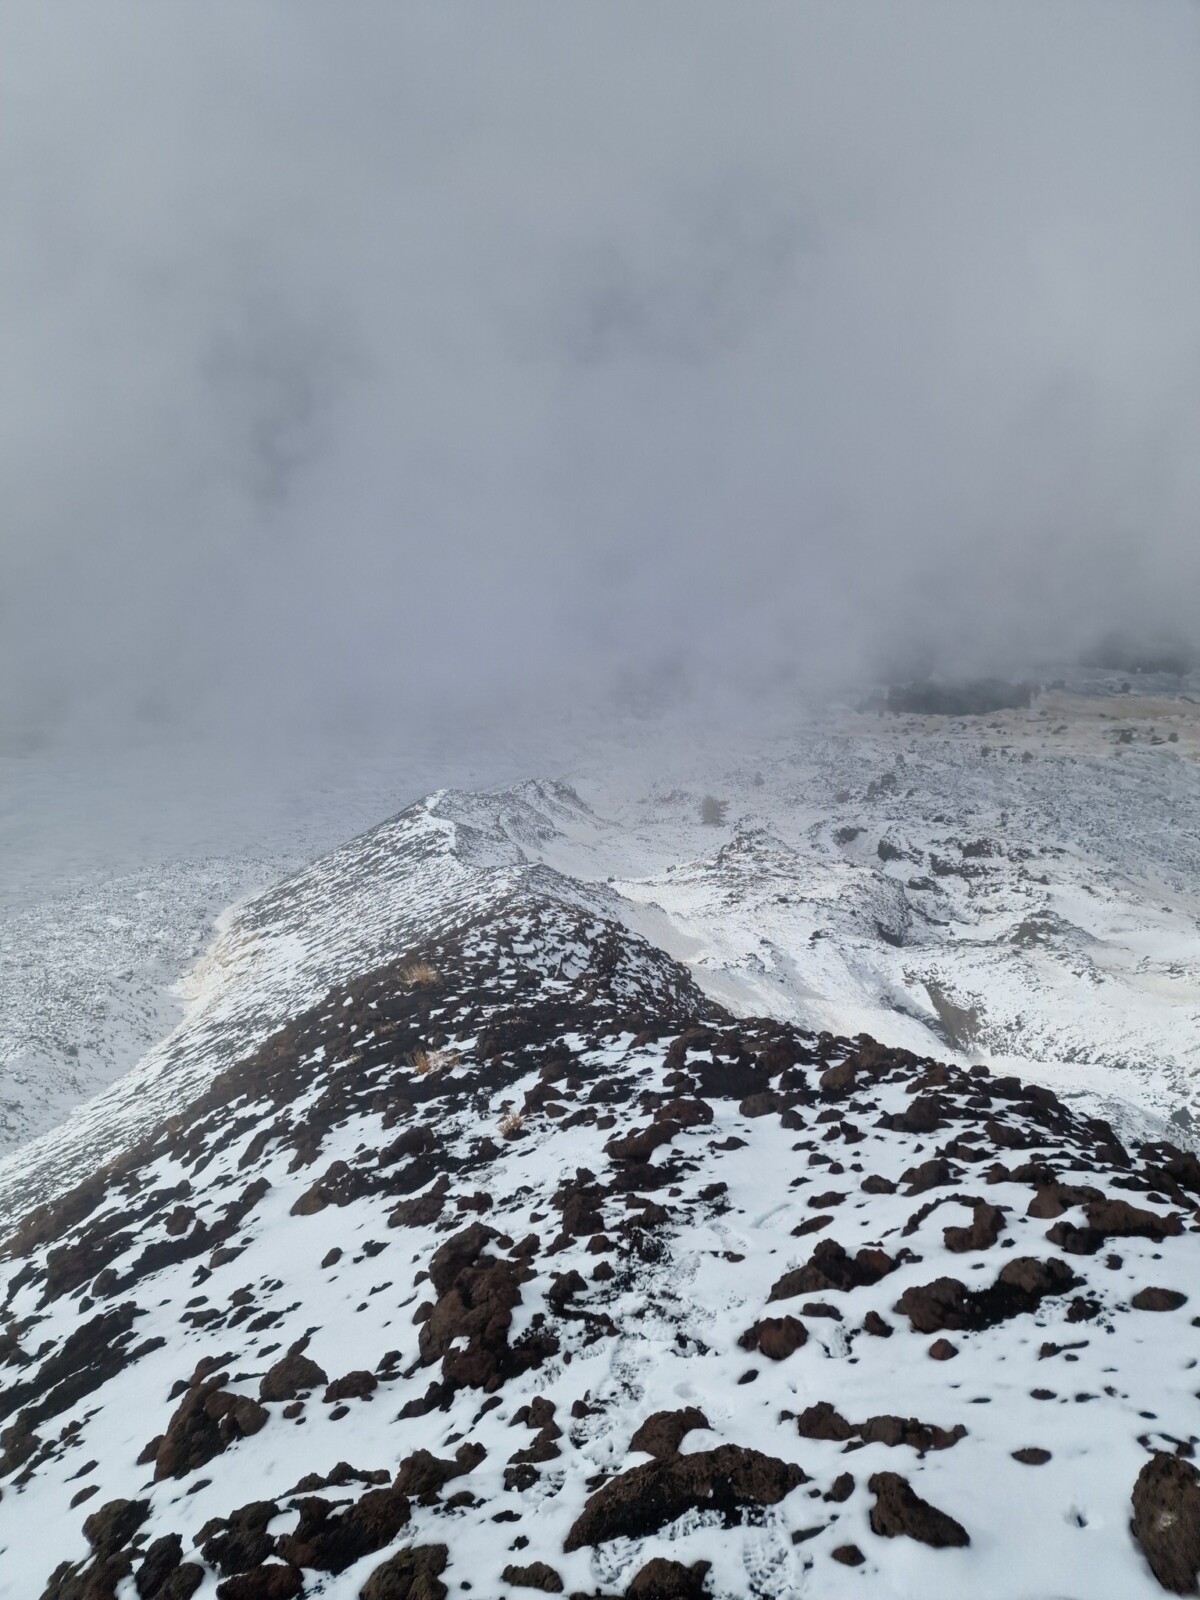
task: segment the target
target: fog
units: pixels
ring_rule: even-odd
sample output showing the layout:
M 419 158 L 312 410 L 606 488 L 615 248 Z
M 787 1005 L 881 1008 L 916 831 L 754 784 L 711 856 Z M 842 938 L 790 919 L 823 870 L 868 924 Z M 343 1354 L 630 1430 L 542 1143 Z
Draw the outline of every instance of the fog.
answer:
M 1200 9 L 1190 3 L 703 5 L 317 5 L 6 7 L 0 30 L 0 484 L 0 731 L 112 745 L 194 734 L 264 762 L 294 743 L 496 725 L 620 696 L 851 678 L 919 646 L 956 671 L 1072 653 L 1113 624 L 1154 635 L 1192 628 L 1200 584 Z

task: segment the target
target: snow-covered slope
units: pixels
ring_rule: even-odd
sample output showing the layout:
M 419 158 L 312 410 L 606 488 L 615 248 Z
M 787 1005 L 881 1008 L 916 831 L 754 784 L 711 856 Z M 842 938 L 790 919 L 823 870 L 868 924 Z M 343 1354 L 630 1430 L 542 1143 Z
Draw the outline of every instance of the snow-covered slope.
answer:
M 417 1600 L 540 1589 L 631 1600 L 857 1595 L 1099 1600 L 1191 1584 L 1200 1565 L 1194 1316 L 1200 1309 L 1200 1177 L 1190 1120 L 1199 1025 L 1196 724 L 1179 709 L 1180 739 L 1114 741 L 1097 697 L 977 722 L 819 714 L 739 753 L 673 748 L 649 737 L 578 763 L 571 784 L 538 780 L 490 793 L 443 790 L 226 912 L 185 986 L 183 1021 L 111 1088 L 0 1164 L 0 1596 L 23 1600 L 275 1600 L 295 1594 Z M 700 820 L 706 793 L 725 803 L 721 823 Z
M 236 907 L 220 919 L 215 939 L 182 986 L 187 1009 L 181 1023 L 108 1091 L 79 1109 L 64 1126 L 23 1147 L 0 1164 L 0 1216 L 52 1194 L 89 1167 L 97 1149 L 118 1150 L 182 1106 L 218 1072 L 242 1058 L 266 1036 L 319 999 L 332 985 L 364 972 L 453 921 L 502 907 L 516 890 L 532 891 L 545 879 L 564 900 L 578 899 L 574 886 L 526 860 L 520 848 L 498 826 L 485 834 L 478 826 L 486 802 L 472 796 L 435 795 Z M 543 802 L 538 810 L 515 794 L 486 804 L 493 814 L 502 809 L 507 829 L 531 842 L 563 808 L 553 785 L 529 785 L 528 793 Z
M 1160 1115 L 1190 1117 L 1200 1031 L 1200 707 L 1180 689 L 1118 695 L 1104 678 L 1081 676 L 1072 689 L 1039 695 L 1031 709 L 982 718 L 889 717 L 843 705 L 777 706 L 745 730 L 651 719 L 546 732 L 587 810 L 567 813 L 526 790 L 443 796 L 440 814 L 469 826 L 510 864 L 543 864 L 585 885 L 610 914 L 689 963 L 705 990 L 737 1011 L 762 1011 L 849 1033 L 864 1028 L 902 1044 L 1009 1063 L 1071 1092 L 1083 1084 L 1117 1108 L 1131 1098 Z M 12 893 L 0 915 L 0 1148 L 26 1142 L 121 1074 L 154 1044 L 206 982 L 173 986 L 194 960 L 215 909 L 294 875 L 297 866 L 384 809 L 417 769 L 410 758 L 401 777 L 380 755 L 360 778 L 292 793 L 285 815 L 242 822 L 257 845 L 233 847 L 236 808 L 212 824 L 205 855 L 180 858 L 156 838 L 151 863 L 106 874 L 63 873 L 60 886 Z M 75 781 L 23 788 L 4 772 L 12 807 L 0 817 L 0 849 L 14 866 L 66 848 L 82 822 L 52 812 L 50 797 Z M 203 968 L 227 970 L 255 912 L 229 914 Z M 294 924 L 322 908 L 316 885 L 354 859 L 335 851 L 329 866 L 298 877 Z M 372 869 L 398 883 L 407 870 L 407 844 L 384 835 Z M 699 804 L 707 792 L 728 803 L 725 826 L 702 827 Z M 352 971 L 354 932 L 330 924 L 317 939 L 342 942 Z M 57 818 L 48 835 L 21 823 L 22 808 Z M 221 804 L 191 772 L 186 787 L 217 814 Z M 157 796 L 167 780 L 137 771 L 128 782 Z M 508 803 L 532 803 L 537 821 L 504 820 Z M 473 872 L 465 830 L 449 870 Z M 368 939 L 386 897 L 377 896 L 364 917 Z M 112 807 L 136 813 L 134 793 L 120 793 Z
M 266 1003 L 298 1006 L 288 1023 L 234 1058 L 259 1025 L 235 1003 L 233 976 L 214 973 L 208 1021 L 192 1038 L 215 1072 L 176 1052 L 139 1079 L 141 1137 L 122 1154 L 98 1142 L 78 1183 L 17 1221 L 3 1252 L 0 1595 L 26 1600 L 330 1597 L 437 1600 L 453 1595 L 780 1596 L 1136 1600 L 1187 1559 L 1197 1434 L 1192 1319 L 1200 1294 L 1200 1163 L 1166 1144 L 1126 1151 L 1112 1129 L 1009 1077 L 725 1012 L 661 951 L 566 894 L 546 868 L 522 868 L 488 830 L 446 820 L 437 800 L 357 843 L 257 911 L 258 991 Z M 552 817 L 577 827 L 581 810 L 560 790 L 504 801 L 508 829 L 530 841 Z M 316 951 L 301 905 L 333 924 L 359 921 L 360 951 L 391 943 L 381 963 L 338 977 L 352 935 Z M 408 902 L 382 861 L 404 851 Z M 476 863 L 469 874 L 446 845 L 452 835 Z M 295 997 L 327 982 L 307 1009 Z

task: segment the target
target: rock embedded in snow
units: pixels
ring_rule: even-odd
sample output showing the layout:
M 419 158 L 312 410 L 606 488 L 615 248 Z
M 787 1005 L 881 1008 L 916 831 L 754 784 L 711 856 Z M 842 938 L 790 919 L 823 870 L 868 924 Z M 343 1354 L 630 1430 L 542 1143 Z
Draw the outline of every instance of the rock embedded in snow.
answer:
M 1156 1452 L 1139 1472 L 1132 1494 L 1133 1515 L 1132 1530 L 1161 1586 L 1173 1594 L 1196 1594 L 1200 1568 L 1200 1474 L 1190 1461 Z
M 893 1471 L 873 1474 L 867 1485 L 876 1499 L 869 1518 L 872 1531 L 885 1538 L 907 1537 L 937 1549 L 967 1546 L 971 1542 L 968 1533 L 957 1521 L 916 1494 L 907 1479 Z

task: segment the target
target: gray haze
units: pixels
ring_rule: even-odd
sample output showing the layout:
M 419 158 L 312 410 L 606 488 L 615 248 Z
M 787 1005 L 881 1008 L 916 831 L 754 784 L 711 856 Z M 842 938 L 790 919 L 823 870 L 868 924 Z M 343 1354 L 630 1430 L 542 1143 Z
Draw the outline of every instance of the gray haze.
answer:
M 870 667 L 906 640 L 934 641 L 944 660 L 985 664 L 1071 650 L 1114 621 L 1152 632 L 1192 627 L 1200 587 L 1200 9 L 1193 4 L 882 4 L 310 5 L 5 6 L 0 33 L 0 728 L 144 740 L 165 729 L 228 738 L 255 752 L 344 730 L 486 723 L 643 684 L 832 677 Z

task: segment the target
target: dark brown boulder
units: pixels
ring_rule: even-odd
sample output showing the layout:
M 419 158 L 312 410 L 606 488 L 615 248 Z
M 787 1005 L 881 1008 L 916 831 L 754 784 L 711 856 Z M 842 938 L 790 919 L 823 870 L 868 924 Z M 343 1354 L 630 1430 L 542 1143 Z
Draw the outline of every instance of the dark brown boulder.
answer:
M 561 1593 L 564 1587 L 562 1579 L 557 1571 L 544 1562 L 536 1561 L 524 1566 L 512 1564 L 506 1565 L 502 1572 L 503 1580 L 517 1587 L 532 1589 L 547 1593 Z
M 901 1182 L 908 1184 L 906 1193 L 911 1196 L 926 1192 L 933 1188 L 947 1186 L 958 1181 L 959 1171 L 945 1157 L 934 1157 L 902 1173 Z
M 935 1548 L 968 1546 L 971 1540 L 965 1529 L 954 1519 L 918 1496 L 904 1477 L 896 1473 L 882 1472 L 870 1477 L 868 1488 L 877 1497 L 869 1518 L 872 1531 L 882 1537 L 906 1536 Z
M 150 1513 L 150 1503 L 146 1500 L 117 1499 L 107 1503 L 88 1516 L 83 1524 L 83 1533 L 93 1551 L 100 1556 L 108 1555 L 124 1548 Z
M 825 1071 L 818 1080 L 823 1097 L 832 1100 L 839 1098 L 847 1094 L 854 1086 L 858 1069 L 858 1063 L 853 1057 L 844 1062 Z
M 1012 1452 L 1012 1457 L 1020 1463 L 1033 1466 L 1045 1464 L 1052 1459 L 1051 1452 L 1041 1447 L 1023 1447 Z
M 327 1500 L 315 1496 L 299 1500 L 300 1520 L 295 1530 L 277 1538 L 277 1553 L 295 1566 L 338 1574 L 363 1557 L 388 1546 L 411 1518 L 408 1497 L 396 1487 L 368 1490 L 354 1505 L 339 1511 Z
M 260 1399 L 269 1402 L 293 1400 L 302 1392 L 312 1390 L 328 1382 L 327 1375 L 322 1368 L 303 1353 L 309 1341 L 306 1336 L 294 1343 L 285 1355 L 269 1369 L 260 1382 Z
M 373 1571 L 361 1589 L 359 1600 L 446 1600 L 448 1589 L 439 1577 L 447 1565 L 448 1551 L 444 1544 L 406 1547 Z
M 680 1456 L 636 1467 L 603 1485 L 588 1501 L 568 1534 L 564 1547 L 567 1552 L 618 1537 L 646 1537 L 671 1523 L 690 1510 L 717 1511 L 729 1526 L 736 1522 L 741 1510 L 776 1504 L 807 1478 L 799 1467 L 744 1447 L 725 1445 L 713 1450 Z
M 86 1565 L 64 1561 L 54 1570 L 43 1592 L 42 1600 L 115 1600 L 117 1590 L 132 1570 L 132 1558 L 126 1547 L 149 1513 L 149 1502 L 120 1499 L 109 1502 L 88 1517 L 84 1524 L 84 1532 L 93 1553 Z
M 304 1585 L 302 1574 L 294 1567 L 271 1563 L 227 1578 L 217 1586 L 217 1600 L 292 1600 L 303 1593 Z
M 1187 1296 L 1181 1292 L 1160 1287 L 1147 1287 L 1134 1294 L 1131 1298 L 1130 1304 L 1135 1309 L 1144 1311 L 1159 1312 L 1177 1310 L 1187 1303 Z
M 857 1430 L 828 1402 L 822 1401 L 809 1406 L 797 1419 L 797 1429 L 801 1436 L 809 1439 L 842 1442 L 850 1440 Z
M 1135 1207 L 1122 1200 L 1103 1198 L 1092 1201 L 1085 1206 L 1085 1215 L 1088 1226 L 1105 1237 L 1139 1237 L 1158 1242 L 1183 1233 L 1183 1220 L 1177 1213 L 1165 1217 L 1151 1211 Z
M 806 1343 L 808 1335 L 805 1325 L 798 1318 L 789 1315 L 777 1318 L 765 1318 L 758 1321 L 739 1338 L 740 1347 L 747 1350 L 757 1350 L 771 1360 L 778 1361 L 785 1359 Z
M 471 1472 L 485 1458 L 486 1450 L 479 1444 L 465 1443 L 460 1445 L 453 1459 L 439 1458 L 424 1449 L 418 1449 L 402 1460 L 394 1485 L 395 1489 L 425 1504 L 433 1504 L 447 1482 Z
M 348 1399 L 369 1399 L 378 1386 L 378 1378 L 369 1371 L 355 1370 L 331 1382 L 324 1392 L 323 1399 L 324 1403 L 334 1403 Z
M 220 1373 L 189 1388 L 169 1421 L 166 1432 L 159 1440 L 155 1454 L 155 1481 L 183 1476 L 217 1456 L 238 1438 L 252 1436 L 267 1423 L 269 1415 L 261 1405 L 248 1396 L 237 1395 L 223 1388 L 228 1375 Z
M 614 1161 L 642 1163 L 647 1161 L 654 1151 L 662 1145 L 670 1143 L 680 1131 L 680 1125 L 672 1121 L 661 1121 L 612 1139 L 605 1145 L 605 1153 Z
M 885 1414 L 871 1417 L 858 1424 L 851 1423 L 828 1402 L 816 1402 L 797 1417 L 797 1430 L 802 1437 L 843 1443 L 857 1438 L 866 1443 L 877 1443 L 887 1447 L 908 1446 L 922 1455 L 931 1450 L 937 1451 L 953 1447 L 968 1432 L 961 1423 L 949 1430 L 914 1419 Z
M 681 1441 L 690 1431 L 709 1428 L 709 1423 L 703 1411 L 695 1407 L 688 1407 L 681 1410 L 656 1412 L 646 1419 L 635 1432 L 630 1441 L 629 1449 L 643 1451 L 659 1459 L 666 1459 L 678 1454 Z
M 925 1334 L 949 1330 L 981 1330 L 1036 1309 L 1044 1297 L 1066 1293 L 1080 1282 L 1065 1263 L 1053 1257 L 1046 1261 L 1024 1257 L 1006 1262 L 993 1285 L 981 1291 L 971 1291 L 960 1281 L 946 1276 L 908 1289 L 896 1304 L 896 1311 L 908 1316 L 912 1329 Z
M 512 1313 L 521 1300 L 521 1285 L 533 1272 L 527 1260 L 505 1260 L 484 1252 L 487 1244 L 498 1237 L 494 1231 L 477 1222 L 445 1242 L 430 1260 L 430 1276 L 439 1297 L 418 1338 L 422 1362 L 427 1365 L 442 1360 L 443 1379 L 454 1388 L 478 1387 L 491 1393 L 510 1377 L 537 1366 L 558 1346 L 549 1330 L 536 1329 L 512 1346 L 509 1341 Z
M 162 1585 L 153 1595 L 152 1600 L 189 1600 L 205 1581 L 206 1573 L 202 1567 L 192 1562 L 184 1562 L 167 1576 Z
M 703 1600 L 710 1563 L 701 1560 L 687 1567 L 682 1563 L 657 1556 L 641 1567 L 631 1580 L 625 1592 L 624 1600 Z
M 959 1227 L 946 1227 L 943 1231 L 944 1242 L 949 1251 L 956 1253 L 987 1249 L 994 1246 L 1004 1225 L 1004 1211 L 1002 1207 L 979 1200 L 974 1203 L 971 1225 Z
M 178 1569 L 182 1562 L 182 1540 L 176 1532 L 155 1540 L 145 1551 L 135 1578 L 135 1586 L 140 1600 L 157 1600 L 168 1577 Z M 196 1568 L 197 1573 L 202 1576 L 201 1569 Z
M 195 1540 L 205 1560 L 223 1574 L 232 1575 L 262 1563 L 274 1554 L 274 1538 L 265 1531 L 270 1521 L 279 1514 L 279 1507 L 273 1500 L 250 1503 L 231 1512 L 228 1517 L 212 1519 L 201 1528 Z
M 837 1240 L 828 1239 L 817 1245 L 808 1263 L 785 1274 L 775 1283 L 767 1299 L 772 1302 L 797 1296 L 831 1290 L 847 1291 L 856 1287 L 873 1285 L 896 1268 L 896 1261 L 880 1249 L 861 1249 L 852 1258 Z
M 1174 1594 L 1195 1595 L 1200 1568 L 1200 1473 L 1189 1461 L 1160 1452 L 1153 1455 L 1138 1474 L 1132 1494 L 1133 1515 L 1131 1529 L 1161 1587 Z

